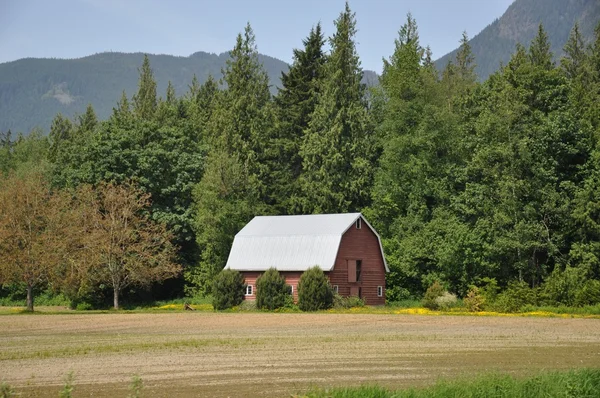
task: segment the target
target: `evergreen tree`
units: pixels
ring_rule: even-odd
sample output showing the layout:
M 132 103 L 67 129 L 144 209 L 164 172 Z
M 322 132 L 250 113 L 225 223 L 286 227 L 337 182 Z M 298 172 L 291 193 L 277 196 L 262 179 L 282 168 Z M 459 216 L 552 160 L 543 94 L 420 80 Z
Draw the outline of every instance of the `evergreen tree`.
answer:
M 188 94 L 189 98 L 193 99 L 197 96 L 200 89 L 200 84 L 197 78 L 196 74 L 193 75 L 193 76 L 191 85 L 187 86 L 189 87 Z M 209 77 L 210 79 L 210 74 Z
M 462 33 L 462 35 L 459 48 L 457 52 L 456 59 L 456 71 L 459 77 L 463 83 L 468 84 L 473 84 L 476 80 L 475 68 L 476 66 L 474 58 L 466 31 Z
M 582 35 L 579 28 L 579 24 L 576 22 L 565 45 L 564 50 L 566 55 L 561 58 L 561 65 L 566 72 L 568 77 L 572 79 L 582 74 L 583 73 L 583 69 L 586 64 L 587 55 Z
M 536 36 L 533 40 L 530 46 L 529 51 L 529 58 L 531 62 L 534 66 L 538 66 L 544 69 L 549 70 L 553 67 L 553 60 L 552 62 L 553 55 L 550 49 L 550 43 L 546 32 L 541 23 L 538 27 L 538 32 Z
M 373 142 L 369 117 L 365 102 L 365 88 L 361 83 L 362 73 L 354 39 L 356 28 L 355 16 L 346 2 L 345 9 L 335 22 L 337 32 L 330 38 L 331 52 L 325 65 L 325 76 L 323 80 L 322 89 L 313 113 L 300 150 L 303 161 L 303 173 L 300 178 L 301 190 L 299 201 L 300 208 L 306 213 L 331 213 L 358 210 L 368 203 L 368 194 L 372 184 L 373 164 Z
M 150 64 L 148 56 L 146 54 L 140 72 L 140 76 L 138 84 L 138 93 L 133 97 L 134 107 L 134 112 L 137 117 L 142 119 L 149 120 L 153 118 L 157 107 L 157 101 L 156 84 Z
M 132 120 L 132 115 L 128 98 L 125 91 L 123 91 L 120 99 L 117 104 L 116 108 L 113 108 L 113 112 L 111 117 L 115 120 L 114 121 L 121 125 L 126 125 Z
M 210 74 L 208 78 L 200 87 L 192 103 L 196 106 L 197 124 L 197 128 L 202 131 L 205 136 L 207 133 L 207 125 L 219 101 L 219 91 L 218 84 Z
M 293 62 L 287 73 L 283 72 L 281 78 L 282 87 L 275 99 L 277 115 L 276 135 L 274 145 L 280 148 L 275 164 L 279 167 L 271 171 L 276 174 L 274 182 L 277 186 L 276 199 L 278 213 L 294 213 L 302 210 L 295 208 L 292 198 L 298 195 L 298 179 L 302 172 L 302 159 L 299 153 L 305 130 L 307 130 L 310 118 L 315 108 L 320 89 L 325 59 L 323 51 L 324 38 L 321 29 L 321 25 L 317 23 L 317 26 L 312 28 L 308 37 L 303 41 L 304 49 L 294 49 Z
M 65 148 L 62 147 L 72 138 L 73 130 L 73 126 L 70 120 L 62 116 L 59 112 L 52 121 L 49 137 L 51 143 L 49 155 L 49 160 L 52 162 L 56 162 L 59 157 L 64 156 Z
M 167 89 L 166 94 L 166 98 L 165 102 L 169 105 L 173 105 L 175 102 L 177 98 L 176 97 L 175 89 L 174 88 L 171 81 L 169 80 Z
M 193 294 L 210 292 L 212 278 L 224 267 L 234 235 L 255 215 L 265 212 L 263 204 L 268 196 L 266 180 L 269 176 L 268 160 L 271 155 L 272 110 L 267 75 L 259 61 L 253 30 L 247 25 L 243 35 L 239 34 L 223 73 L 223 82 L 227 87 L 218 97 L 206 126 L 210 150 L 205 173 L 195 189 L 195 223 L 197 234 L 197 241 L 201 254 L 198 266 L 186 272 L 185 277 L 188 282 L 188 291 Z M 215 87 L 209 82 L 201 100 L 208 100 Z
M 85 114 L 81 115 L 78 119 L 79 125 L 80 130 L 86 133 L 91 133 L 95 129 L 98 124 L 98 120 L 94 110 L 91 104 L 88 104 Z
M 52 164 L 52 180 L 53 184 L 61 187 L 74 187 L 85 180 L 87 172 L 84 168 L 86 161 L 87 154 L 86 152 L 99 124 L 94 109 L 89 103 L 84 114 L 77 117 L 77 121 L 75 125 L 58 114 L 52 124 L 50 133 L 51 147 L 49 155 L 49 159 Z

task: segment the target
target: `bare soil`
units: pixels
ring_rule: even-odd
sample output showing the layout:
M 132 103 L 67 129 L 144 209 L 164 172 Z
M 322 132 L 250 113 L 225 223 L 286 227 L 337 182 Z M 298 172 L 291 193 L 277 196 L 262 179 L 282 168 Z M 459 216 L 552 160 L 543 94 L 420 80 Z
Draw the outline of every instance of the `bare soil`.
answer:
M 294 314 L 181 312 L 183 313 L 24 315 L 0 315 L 0 380 L 8 383 L 25 396 L 56 397 L 68 372 L 73 371 L 75 376 L 75 396 L 112 397 L 127 396 L 132 375 L 140 375 L 144 384 L 143 395 L 155 397 L 201 396 L 220 397 L 289 396 L 315 386 L 344 386 L 374 383 L 395 388 L 428 384 L 441 377 L 466 376 L 494 371 L 525 375 L 545 370 L 600 366 L 600 320 L 545 318 L 344 314 Z

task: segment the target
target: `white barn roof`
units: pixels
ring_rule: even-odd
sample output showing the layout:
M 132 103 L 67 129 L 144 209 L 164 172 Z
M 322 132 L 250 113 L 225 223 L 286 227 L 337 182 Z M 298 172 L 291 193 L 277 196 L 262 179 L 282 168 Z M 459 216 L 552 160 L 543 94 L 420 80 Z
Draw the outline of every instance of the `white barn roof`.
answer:
M 231 251 L 225 268 L 243 271 L 262 271 L 274 266 L 280 271 L 303 271 L 318 264 L 325 271 L 329 271 L 333 268 L 343 234 L 352 226 L 359 217 L 376 234 L 383 258 L 383 252 L 380 239 L 376 232 L 359 213 L 340 214 L 303 215 L 293 216 L 256 216 L 235 236 Z M 389 272 L 387 265 L 384 258 L 385 269 Z

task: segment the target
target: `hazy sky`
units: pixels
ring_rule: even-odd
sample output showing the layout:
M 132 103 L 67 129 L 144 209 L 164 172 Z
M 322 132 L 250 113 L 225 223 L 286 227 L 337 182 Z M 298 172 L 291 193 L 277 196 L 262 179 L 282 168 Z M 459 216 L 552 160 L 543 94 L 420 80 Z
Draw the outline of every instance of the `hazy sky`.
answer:
M 344 0 L 172 0 L 168 1 L 150 0 L 0 0 L 0 63 L 27 57 L 75 58 L 106 51 L 160 53 L 187 56 L 198 51 L 219 53 L 230 50 L 235 42 L 235 38 L 249 20 L 255 32 L 259 52 L 290 62 L 293 48 L 301 47 L 312 26 L 320 21 L 327 36 L 333 33 L 333 23 L 344 6 Z M 381 58 L 391 56 L 399 28 L 405 22 L 407 13 L 411 12 L 417 21 L 422 45 L 430 45 L 435 59 L 456 48 L 463 29 L 472 37 L 504 13 L 513 0 L 350 0 L 350 8 L 356 12 L 358 24 L 357 42 L 363 68 L 378 71 L 382 68 Z

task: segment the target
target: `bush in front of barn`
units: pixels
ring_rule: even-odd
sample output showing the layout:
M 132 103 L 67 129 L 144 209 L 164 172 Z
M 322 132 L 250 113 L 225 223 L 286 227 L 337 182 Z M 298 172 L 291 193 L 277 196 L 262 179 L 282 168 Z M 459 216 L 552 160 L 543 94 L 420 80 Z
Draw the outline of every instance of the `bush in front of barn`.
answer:
M 331 308 L 333 304 L 333 290 L 331 287 L 327 278 L 319 266 L 315 266 L 308 269 L 302 274 L 298 284 L 298 305 L 301 311 L 316 311 Z
M 457 298 L 455 294 L 450 293 L 441 285 L 439 281 L 435 281 L 427 290 L 424 296 L 422 301 L 422 305 L 426 308 L 433 310 L 447 310 L 456 305 L 457 303 Z
M 358 307 L 365 307 L 365 302 L 360 297 L 354 296 L 344 297 L 336 293 L 333 299 L 333 308 L 338 309 L 348 309 Z
M 286 298 L 291 295 L 291 286 L 287 285 L 284 277 L 274 268 L 270 268 L 257 279 L 256 284 L 256 302 L 257 308 L 262 309 L 273 310 L 279 308 L 284 307 L 289 300 Z
M 212 302 L 214 310 L 223 310 L 231 308 L 242 303 L 244 297 L 245 281 L 242 274 L 235 270 L 225 269 L 216 276 L 213 282 L 213 298 Z

